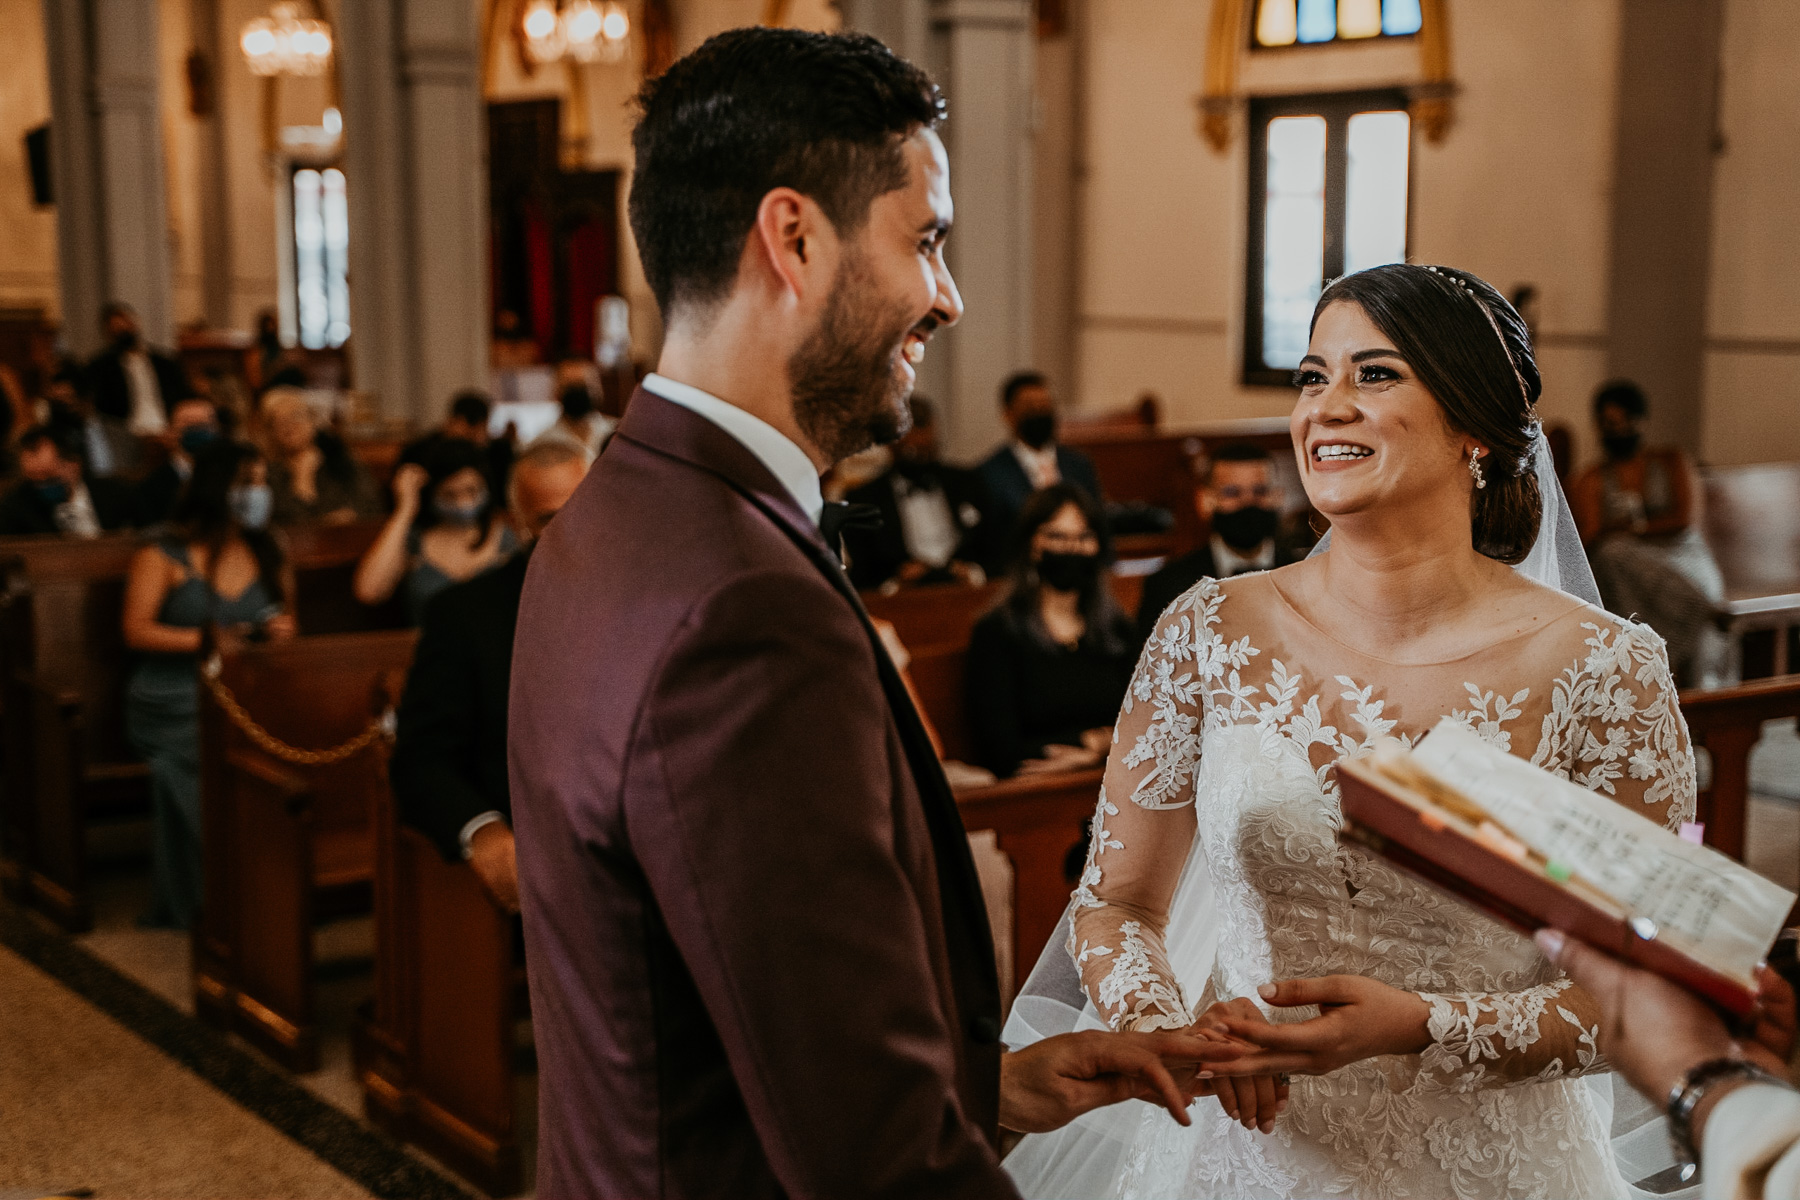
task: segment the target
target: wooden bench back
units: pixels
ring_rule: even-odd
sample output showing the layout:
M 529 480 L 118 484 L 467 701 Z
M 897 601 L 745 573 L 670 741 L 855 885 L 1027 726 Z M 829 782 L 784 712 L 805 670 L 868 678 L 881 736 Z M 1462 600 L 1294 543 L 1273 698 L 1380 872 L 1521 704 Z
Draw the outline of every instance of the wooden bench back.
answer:
M 294 611 L 301 630 L 309 635 L 399 629 L 406 624 L 404 605 L 398 592 L 388 602 L 374 607 L 363 605 L 354 595 L 353 582 L 357 564 L 376 539 L 385 523 L 379 519 L 342 525 L 299 526 L 287 531 L 288 546 L 295 573 Z
M 992 581 L 977 588 L 953 584 L 905 589 L 886 596 L 871 592 L 863 595 L 865 606 L 873 617 L 891 622 L 902 643 L 909 648 L 947 644 L 966 645 L 976 621 L 999 602 L 1006 590 L 1005 581 Z
M 123 696 L 133 657 L 123 643 L 121 617 L 127 568 L 140 543 L 135 538 L 114 536 L 88 541 L 54 538 L 0 538 L 0 673 L 9 683 L 20 673 L 32 674 L 80 695 L 85 713 L 84 736 L 89 762 L 101 763 L 132 758 L 124 731 Z
M 302 750 L 325 750 L 344 744 L 369 727 L 375 693 L 391 673 L 409 667 L 416 635 L 411 629 L 298 637 L 285 643 L 252 644 L 224 635 L 218 648 L 221 682 L 257 726 L 277 740 Z M 318 829 L 358 829 L 370 826 L 373 791 L 387 786 L 381 757 L 369 749 L 341 761 L 323 766 L 282 762 L 285 769 L 312 784 Z M 253 733 L 221 710 L 203 687 L 202 702 L 207 718 L 202 744 L 203 778 L 213 761 L 240 749 L 268 753 Z

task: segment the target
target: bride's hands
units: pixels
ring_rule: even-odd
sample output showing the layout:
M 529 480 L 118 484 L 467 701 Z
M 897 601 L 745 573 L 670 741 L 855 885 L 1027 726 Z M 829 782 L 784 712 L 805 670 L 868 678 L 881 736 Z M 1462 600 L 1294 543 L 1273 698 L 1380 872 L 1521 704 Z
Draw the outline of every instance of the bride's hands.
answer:
M 1323 1075 L 1366 1058 L 1383 1055 L 1420 1053 L 1431 1044 L 1427 1026 L 1431 1008 L 1422 997 L 1361 976 L 1337 975 L 1279 982 L 1263 985 L 1258 991 L 1267 1004 L 1278 1007 L 1320 1006 L 1321 1016 L 1297 1023 L 1276 1025 L 1264 1022 L 1259 1011 L 1254 1019 L 1239 1014 L 1221 1021 L 1224 1031 L 1261 1049 L 1213 1068 L 1216 1075 L 1279 1074 Z
M 1215 1078 L 1198 1080 L 1197 1094 L 1214 1094 L 1226 1115 L 1250 1129 L 1270 1134 L 1275 1118 L 1287 1107 L 1289 1084 L 1270 1073 L 1245 1072 L 1240 1069 L 1244 1058 L 1208 1064 Z M 1268 1024 L 1251 1000 L 1239 998 L 1214 1004 L 1198 1017 L 1195 1028 L 1203 1032 L 1231 1032 L 1234 1024 Z M 1256 1044 L 1252 1042 L 1249 1054 L 1254 1056 Z

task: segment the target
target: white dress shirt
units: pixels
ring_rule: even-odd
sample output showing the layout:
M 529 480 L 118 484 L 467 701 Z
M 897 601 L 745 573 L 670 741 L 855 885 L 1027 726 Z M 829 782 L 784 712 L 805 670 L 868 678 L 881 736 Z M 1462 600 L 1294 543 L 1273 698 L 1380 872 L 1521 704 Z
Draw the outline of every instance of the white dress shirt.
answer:
M 941 486 L 934 488 L 915 487 L 897 472 L 893 480 L 903 542 L 911 558 L 933 568 L 942 568 L 951 562 L 961 541 L 961 532 L 947 496 Z
M 789 438 L 751 413 L 699 389 L 653 373 L 640 383 L 644 389 L 704 417 L 732 436 L 754 455 L 786 489 L 810 520 L 817 524 L 824 505 L 818 471 L 807 454 Z
M 1048 443 L 1041 449 L 1034 449 L 1016 440 L 1012 445 L 1013 452 L 1035 491 L 1061 483 L 1060 468 L 1057 461 L 1056 446 L 1054 442 Z
M 1215 533 L 1210 540 L 1218 579 L 1228 578 L 1242 572 L 1272 569 L 1275 565 L 1275 542 L 1273 538 L 1267 539 L 1253 551 L 1246 554 L 1231 547 Z
M 140 435 L 162 432 L 168 425 L 160 388 L 153 365 L 145 352 L 139 350 L 121 355 L 121 362 L 130 397 L 130 412 L 126 426 L 132 433 Z

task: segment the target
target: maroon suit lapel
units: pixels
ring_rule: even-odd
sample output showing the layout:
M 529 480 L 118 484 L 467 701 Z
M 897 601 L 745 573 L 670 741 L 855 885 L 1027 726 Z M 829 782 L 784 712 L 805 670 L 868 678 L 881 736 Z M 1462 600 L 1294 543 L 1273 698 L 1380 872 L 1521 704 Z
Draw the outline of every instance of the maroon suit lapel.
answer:
M 630 402 L 615 436 L 690 464 L 718 476 L 754 502 L 794 536 L 829 556 L 830 552 L 816 524 L 807 517 L 787 489 L 751 451 L 729 433 L 701 415 L 640 386 Z

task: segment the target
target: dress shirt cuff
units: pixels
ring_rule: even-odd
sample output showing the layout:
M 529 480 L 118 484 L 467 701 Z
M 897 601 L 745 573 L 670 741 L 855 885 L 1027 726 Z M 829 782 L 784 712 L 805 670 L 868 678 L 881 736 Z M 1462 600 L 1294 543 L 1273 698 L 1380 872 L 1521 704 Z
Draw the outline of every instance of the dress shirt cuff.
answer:
M 472 840 L 476 832 L 487 825 L 496 822 L 505 822 L 504 816 L 498 810 L 490 810 L 474 817 L 464 824 L 458 836 L 462 859 L 466 861 L 472 856 Z
M 1703 1193 L 1706 1200 L 1772 1200 L 1794 1196 L 1800 1169 L 1800 1093 L 1773 1085 L 1752 1083 L 1738 1087 L 1719 1099 L 1707 1119 L 1702 1151 Z

